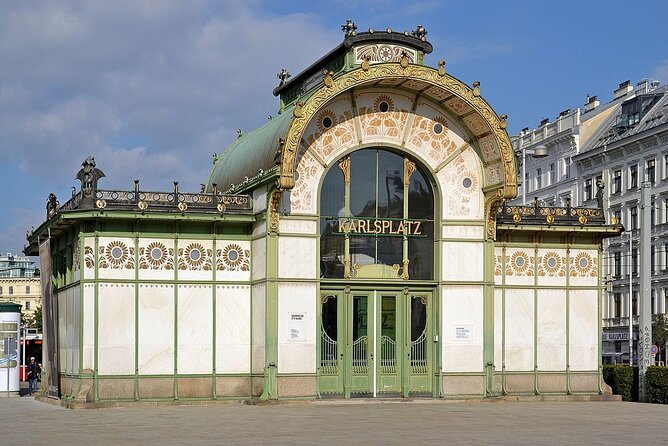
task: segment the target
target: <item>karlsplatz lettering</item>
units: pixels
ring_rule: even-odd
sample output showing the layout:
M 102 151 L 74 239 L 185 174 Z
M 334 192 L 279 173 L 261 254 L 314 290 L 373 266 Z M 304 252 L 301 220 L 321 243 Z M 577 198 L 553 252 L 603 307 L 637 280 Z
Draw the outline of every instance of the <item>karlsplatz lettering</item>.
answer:
M 376 234 L 405 236 L 412 235 L 422 235 L 422 221 L 394 220 L 362 219 L 338 219 L 338 232 L 352 234 Z

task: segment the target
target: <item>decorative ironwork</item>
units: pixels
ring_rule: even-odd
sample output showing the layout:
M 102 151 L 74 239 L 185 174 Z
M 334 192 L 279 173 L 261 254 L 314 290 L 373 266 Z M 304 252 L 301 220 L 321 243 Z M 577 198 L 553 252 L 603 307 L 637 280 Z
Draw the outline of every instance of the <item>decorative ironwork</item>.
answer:
M 530 224 L 569 225 L 585 225 L 589 223 L 598 224 L 606 224 L 605 217 L 603 210 L 598 208 L 581 208 L 571 207 L 568 202 L 566 207 L 555 207 L 543 206 L 537 201 L 531 206 L 511 206 L 504 202 L 502 206 L 497 210 L 496 219 L 497 223 Z
M 348 19 L 345 24 L 341 25 L 341 30 L 345 33 L 345 37 L 354 36 L 356 35 L 357 25 L 350 19 Z

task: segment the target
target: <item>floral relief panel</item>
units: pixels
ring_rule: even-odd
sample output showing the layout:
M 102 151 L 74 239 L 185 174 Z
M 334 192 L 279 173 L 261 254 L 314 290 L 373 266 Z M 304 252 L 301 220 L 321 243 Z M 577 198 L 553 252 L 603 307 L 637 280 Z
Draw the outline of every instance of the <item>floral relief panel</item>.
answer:
M 597 286 L 599 281 L 598 260 L 598 251 L 592 250 L 570 250 L 569 267 L 569 281 L 571 285 L 592 286 Z
M 443 205 L 443 219 L 482 219 L 484 215 L 484 199 L 482 191 L 482 182 L 480 165 L 478 155 L 469 147 L 437 173 L 437 177 L 440 183 L 445 197 Z
M 225 241 L 219 240 L 216 245 L 216 277 L 217 281 L 226 280 L 250 280 L 251 266 L 250 241 Z
M 98 241 L 98 250 L 97 255 L 99 278 L 124 279 L 132 279 L 135 275 L 135 247 L 133 239 L 127 238 L 100 237 Z
M 309 152 L 305 152 L 298 164 L 296 171 L 296 182 L 295 186 L 290 192 L 290 209 L 292 214 L 317 214 L 316 202 L 317 203 L 316 197 L 320 178 L 324 171 L 323 167 Z
M 324 161 L 328 163 L 336 159 L 344 152 L 358 143 L 356 135 L 351 100 L 349 96 L 344 95 L 325 105 L 309 122 L 303 136 L 301 152 L 307 149 L 313 151 Z
M 495 259 L 495 275 L 505 275 L 505 283 L 509 285 L 533 285 L 535 282 L 536 271 L 535 264 L 536 261 L 534 249 L 528 248 L 507 248 L 499 254 L 496 250 Z
M 413 96 L 394 93 L 367 91 L 355 95 L 358 114 L 363 141 L 391 142 L 400 145 L 402 141 L 403 133 L 413 102 Z
M 405 142 L 406 147 L 413 150 L 426 160 L 430 166 L 434 170 L 461 146 L 465 143 L 461 136 L 465 133 L 432 103 L 421 99 L 416 108 L 414 117 L 409 134 Z
M 209 240 L 191 240 L 179 239 L 177 252 L 178 256 L 178 278 L 188 280 L 213 280 L 213 243 Z
M 174 239 L 152 239 L 144 238 L 139 240 L 138 248 L 139 254 L 139 259 L 138 263 L 140 279 L 162 279 L 173 280 L 175 276 L 175 260 Z

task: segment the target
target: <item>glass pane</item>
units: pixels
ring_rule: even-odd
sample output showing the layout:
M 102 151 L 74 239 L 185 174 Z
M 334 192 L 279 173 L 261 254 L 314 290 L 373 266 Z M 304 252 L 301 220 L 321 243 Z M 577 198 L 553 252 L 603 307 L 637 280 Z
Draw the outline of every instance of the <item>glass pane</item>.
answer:
M 369 345 L 368 332 L 368 327 L 367 296 L 353 296 L 353 307 L 352 328 L 353 332 L 352 355 L 352 367 L 353 373 L 368 373 L 368 349 Z
M 403 178 L 404 158 L 394 153 L 385 151 L 378 151 L 378 217 L 387 218 L 403 218 L 403 202 L 404 198 L 403 193 L 404 183 Z
M 429 280 L 433 279 L 434 262 L 434 244 L 433 240 L 434 234 L 434 196 L 431 186 L 419 169 L 412 174 L 409 189 L 409 209 L 408 216 L 412 219 L 424 219 L 429 221 L 422 224 L 421 233 L 425 237 L 415 237 L 409 238 L 409 247 L 408 251 L 409 265 L 409 278 L 415 280 Z
M 411 298 L 411 341 L 415 343 L 426 329 L 427 311 L 426 298 L 419 296 Z
M 376 217 L 376 196 L 377 190 L 376 186 L 377 150 L 361 150 L 351 154 L 351 182 L 350 187 L 351 191 L 350 204 L 352 216 Z
M 382 373 L 396 373 L 396 333 L 397 329 L 396 324 L 397 319 L 396 296 L 382 296 L 381 301 L 381 330 L 380 353 L 380 364 Z
M 336 368 L 338 365 L 338 339 L 337 341 L 338 329 L 337 318 L 338 314 L 337 297 L 330 294 L 322 304 L 322 333 L 321 356 L 321 372 L 325 374 L 336 372 Z
M 321 216 L 320 271 L 321 277 L 339 278 L 343 278 L 344 274 L 344 237 L 337 235 L 333 235 L 337 230 L 338 221 L 330 218 L 345 215 L 344 202 L 344 197 L 345 185 L 342 171 L 335 164 L 328 173 L 323 183 L 321 191 Z

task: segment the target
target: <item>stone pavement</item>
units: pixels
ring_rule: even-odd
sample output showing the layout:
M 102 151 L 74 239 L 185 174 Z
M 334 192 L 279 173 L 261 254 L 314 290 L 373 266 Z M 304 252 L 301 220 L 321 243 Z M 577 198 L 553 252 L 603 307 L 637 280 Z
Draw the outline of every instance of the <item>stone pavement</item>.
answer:
M 252 406 L 242 404 L 186 406 L 124 407 L 106 409 L 72 410 L 40 402 L 30 397 L 0 399 L 0 445 L 153 445 L 238 445 L 261 444 L 281 445 L 414 444 L 498 445 L 597 445 L 668 444 L 668 406 L 661 405 L 615 402 L 454 402 L 428 400 L 368 402 L 364 401 L 293 403 Z

